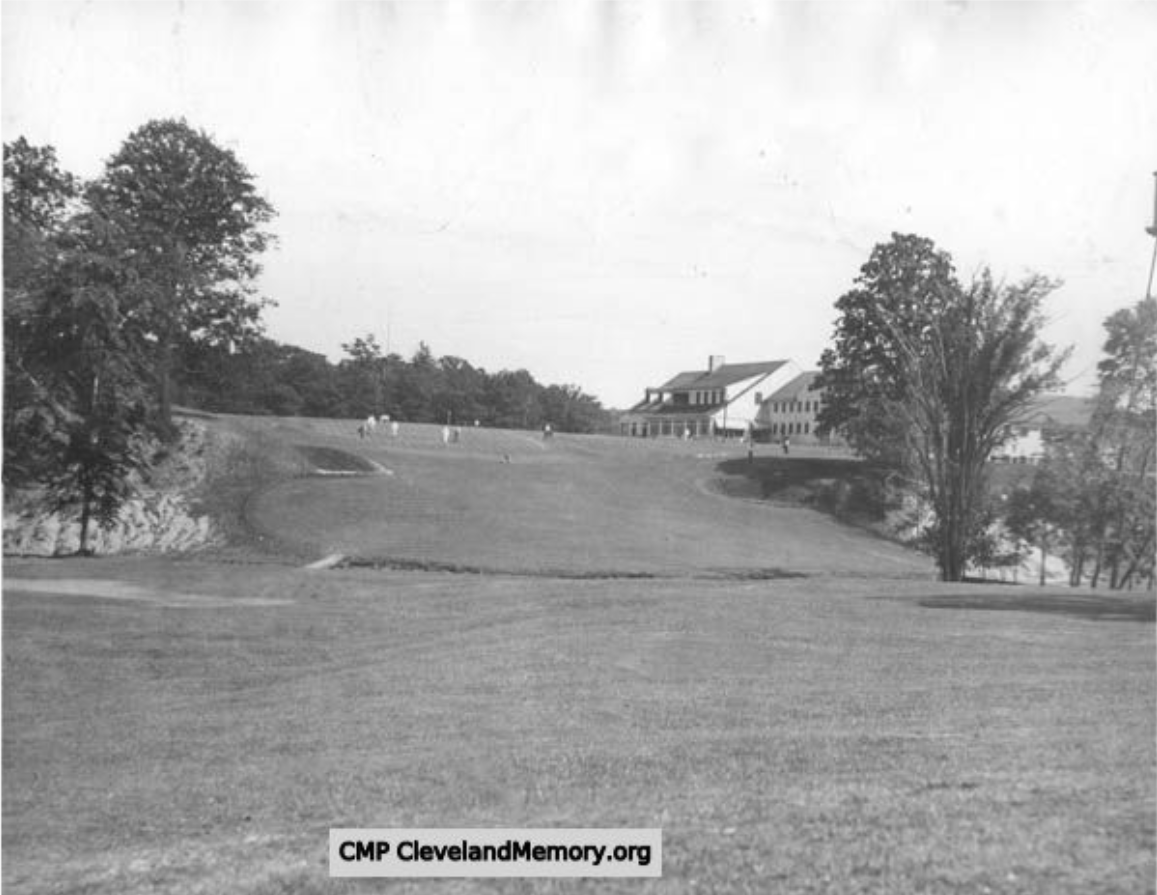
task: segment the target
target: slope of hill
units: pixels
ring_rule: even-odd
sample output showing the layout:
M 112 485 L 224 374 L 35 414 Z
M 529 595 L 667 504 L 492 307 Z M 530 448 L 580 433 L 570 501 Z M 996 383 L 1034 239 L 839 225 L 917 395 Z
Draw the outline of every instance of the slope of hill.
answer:
M 739 444 L 640 441 L 607 436 L 559 435 L 545 441 L 538 433 L 470 427 L 448 442 L 440 426 L 403 424 L 395 437 L 383 427 L 363 438 L 355 421 L 222 415 L 186 421 L 188 433 L 180 459 L 184 474 L 161 476 L 167 486 L 142 497 L 184 513 L 146 516 L 134 501 L 115 528 L 98 536 L 97 553 L 187 551 L 228 544 L 233 551 L 305 562 L 336 553 L 355 565 L 581 577 L 774 577 L 818 574 L 907 576 L 931 573 L 926 559 L 810 509 L 784 503 L 735 499 L 720 482 L 739 481 L 732 468 L 744 454 Z M 6 521 L 5 550 L 11 553 L 45 555 L 74 549 L 76 523 L 49 524 L 25 514 Z
M 356 564 L 567 576 L 706 576 L 770 577 L 792 574 L 848 574 L 925 575 L 931 570 L 924 558 L 809 509 L 728 498 L 712 486 L 722 462 L 742 455 L 742 447 L 708 442 L 642 442 L 606 436 L 558 435 L 548 441 L 531 432 L 463 428 L 459 442 L 444 443 L 440 426 L 406 425 L 396 439 L 381 431 L 363 440 L 352 423 L 339 421 L 236 418 L 230 423 L 239 430 L 274 438 L 312 456 L 353 456 L 376 468 L 363 476 L 308 475 L 274 483 L 253 494 L 244 506 L 246 523 L 269 548 L 305 559 L 340 552 Z
M 178 450 L 161 450 L 147 476 L 138 477 L 134 485 L 135 495 L 123 506 L 115 525 L 104 528 L 92 526 L 89 545 L 98 555 L 138 552 L 187 552 L 222 544 L 225 536 L 197 499 L 211 470 L 217 466 L 221 446 L 214 431 L 203 419 L 180 420 L 181 440 Z M 38 490 L 4 490 L 3 547 L 5 555 L 48 556 L 75 554 L 80 542 L 80 525 L 75 513 L 59 512 L 46 508 L 44 498 Z

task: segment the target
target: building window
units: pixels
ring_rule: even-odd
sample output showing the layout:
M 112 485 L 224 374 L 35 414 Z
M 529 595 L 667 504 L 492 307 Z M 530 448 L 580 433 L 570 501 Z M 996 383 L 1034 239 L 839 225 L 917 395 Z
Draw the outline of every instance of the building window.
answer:
M 810 423 L 805 421 L 804 426 L 804 434 L 810 434 Z

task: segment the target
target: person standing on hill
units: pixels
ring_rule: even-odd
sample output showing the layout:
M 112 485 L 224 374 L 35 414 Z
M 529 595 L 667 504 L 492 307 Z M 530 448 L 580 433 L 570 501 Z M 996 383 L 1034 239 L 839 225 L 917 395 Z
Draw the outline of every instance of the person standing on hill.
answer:
M 788 436 L 784 435 L 781 442 L 784 455 L 788 455 L 790 452 L 790 440 Z

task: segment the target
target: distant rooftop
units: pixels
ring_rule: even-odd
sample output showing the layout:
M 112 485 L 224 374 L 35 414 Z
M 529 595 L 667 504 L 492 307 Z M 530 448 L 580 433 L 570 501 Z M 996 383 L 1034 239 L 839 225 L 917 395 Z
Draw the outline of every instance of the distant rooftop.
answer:
M 1094 403 L 1092 398 L 1063 395 L 1050 395 L 1046 394 L 1039 397 L 1033 404 L 1027 416 L 1029 422 L 1040 425 L 1052 425 L 1066 427 L 1081 427 L 1087 425 L 1092 416 Z
M 719 388 L 757 376 L 773 373 L 789 362 L 785 360 L 735 364 L 723 364 L 712 371 L 706 370 L 681 372 L 659 387 L 664 391 Z
M 800 394 L 811 389 L 814 382 L 820 374 L 820 370 L 803 372 L 791 380 L 775 392 L 764 399 L 768 401 L 787 401 L 796 399 Z

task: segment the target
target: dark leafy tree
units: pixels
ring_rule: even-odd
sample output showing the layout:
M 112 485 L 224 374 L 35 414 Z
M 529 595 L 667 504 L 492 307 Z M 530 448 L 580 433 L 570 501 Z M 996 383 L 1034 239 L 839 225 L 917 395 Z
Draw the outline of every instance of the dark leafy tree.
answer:
M 346 355 L 334 366 L 323 356 L 261 337 L 237 348 L 200 344 L 188 353 L 187 396 L 195 407 L 222 412 L 356 418 L 386 413 L 397 419 L 425 423 L 452 423 L 468 426 L 476 420 L 489 427 L 537 428 L 549 421 L 557 431 L 590 432 L 609 431 L 611 418 L 597 400 L 574 385 L 542 386 L 525 370 L 492 374 L 462 358 L 451 356 L 437 357 L 423 342 L 409 361 L 395 354 L 383 355 L 377 339 L 367 334 L 342 345 Z
M 52 397 L 27 364 L 25 345 L 20 337 L 26 323 L 38 313 L 46 298 L 46 277 L 51 270 L 70 203 L 76 198 L 79 188 L 76 179 L 59 167 L 53 147 L 33 147 L 22 137 L 4 147 L 4 219 L 3 242 L 5 403 L 4 416 L 6 479 L 22 465 L 21 455 L 26 444 L 15 429 L 16 417 L 25 408 L 39 404 L 51 404 Z
M 816 386 L 824 388 L 824 403 L 817 422 L 820 435 L 839 432 L 862 456 L 894 466 L 902 465 L 907 441 L 902 422 L 891 414 L 888 408 L 904 394 L 904 351 L 911 347 L 920 347 L 935 334 L 935 323 L 962 292 L 950 256 L 925 237 L 894 233 L 890 241 L 876 246 L 855 280 L 855 287 L 836 300 L 837 318 L 831 346 L 820 358 L 821 375 Z
M 53 147 L 33 147 L 22 137 L 4 147 L 4 417 L 4 478 L 9 484 L 35 478 L 49 467 L 52 457 L 40 448 L 53 437 L 55 421 L 70 413 L 37 355 L 42 347 L 29 343 L 26 337 L 45 315 L 50 283 L 69 209 L 79 191 L 77 179 L 59 167 Z
M 6 294 L 5 306 L 27 300 L 26 291 L 45 261 L 45 254 L 51 252 L 54 236 L 58 234 L 79 191 L 79 183 L 75 177 L 59 167 L 54 149 L 50 146 L 36 147 L 21 137 L 4 147 L 4 278 Z
M 381 413 L 386 391 L 386 366 L 381 347 L 373 334 L 357 337 L 351 342 L 342 344 L 342 350 L 348 355 L 339 365 L 342 392 L 345 396 L 345 407 L 346 415 L 357 417 Z
M 274 215 L 273 207 L 258 192 L 252 175 L 231 150 L 219 146 L 210 136 L 180 120 L 156 120 L 134 131 L 107 163 L 102 177 L 88 189 L 88 200 L 99 213 L 117 222 L 129 239 L 139 272 L 156 286 L 149 316 L 149 335 L 155 346 L 158 419 L 164 429 L 171 426 L 172 383 L 181 354 L 190 344 L 240 344 L 258 332 L 261 309 L 266 302 L 256 296 L 253 283 L 260 269 L 257 258 L 271 245 L 272 237 L 264 228 Z
M 223 346 L 196 346 L 187 353 L 184 399 L 192 405 L 209 411 L 234 413 L 321 416 L 339 416 L 344 414 L 343 396 L 337 380 L 338 372 L 323 355 L 264 338 L 256 338 L 239 350 Z
M 1043 464 L 1027 486 L 1014 489 L 1009 496 L 1005 512 L 1004 522 L 1008 533 L 1016 543 L 1028 545 L 1038 550 L 1040 555 L 1039 582 L 1042 586 L 1046 583 L 1048 558 L 1062 547 L 1065 531 L 1072 517 L 1071 508 L 1065 498 L 1063 483 L 1056 479 L 1056 466 Z
M 487 416 L 483 399 L 485 373 L 460 357 L 444 356 L 438 360 L 437 391 L 432 398 L 439 417 L 461 424 L 468 424 L 477 419 L 481 420 Z
M 900 317 L 904 309 L 885 312 L 880 318 L 896 350 L 895 378 L 881 408 L 895 421 L 904 438 L 902 452 L 926 491 L 935 516 L 927 535 L 943 581 L 961 581 L 975 555 L 974 546 L 988 525 L 986 497 L 989 458 L 1015 425 L 1022 423 L 1037 396 L 1059 384 L 1058 372 L 1068 353 L 1058 353 L 1039 339 L 1044 323 L 1041 305 L 1057 284 L 1037 275 L 1010 286 L 997 285 L 986 270 L 967 288 L 953 294 L 934 315 L 919 307 L 920 326 Z
M 51 269 L 39 277 L 43 287 L 30 311 L 15 322 L 14 338 L 20 345 L 23 368 L 41 391 L 19 405 L 13 420 L 16 438 L 37 459 L 25 476 L 47 484 L 54 508 L 78 509 L 81 525 L 80 552 L 88 552 L 90 523 L 112 524 L 122 504 L 132 493 L 132 473 L 146 467 L 148 401 L 144 387 L 149 350 L 140 310 L 150 304 L 150 284 L 138 277 L 121 231 L 97 214 L 78 214 L 55 240 L 56 249 Z
M 397 398 L 396 411 L 402 418 L 415 422 L 444 423 L 448 421 L 451 408 L 438 405 L 437 396 L 444 393 L 441 370 L 436 358 L 426 342 L 421 342 L 409 361 L 397 368 L 396 391 Z
M 541 425 L 542 417 L 539 404 L 538 385 L 527 370 L 509 371 L 503 370 L 492 377 L 487 392 L 493 426 L 505 428 L 536 428 Z
M 1047 540 L 1068 563 L 1070 584 L 1122 588 L 1145 582 L 1153 586 L 1157 504 L 1154 473 L 1157 448 L 1157 301 L 1148 298 L 1133 307 L 1115 312 L 1106 321 L 1105 357 L 1099 365 L 1100 383 L 1091 420 L 1082 429 L 1054 434 L 1046 443 L 1046 454 L 1029 493 L 1021 497 L 1010 520 L 1014 527 Z
M 1094 507 L 1096 549 L 1090 582 L 1095 588 L 1106 570 L 1110 588 L 1128 587 L 1141 578 L 1152 580 L 1155 545 L 1155 473 L 1157 469 L 1157 299 L 1147 298 L 1131 308 L 1116 312 L 1106 320 L 1105 357 L 1098 366 L 1100 386 L 1091 426 L 1092 450 L 1088 465 L 1096 473 L 1088 476 L 1093 494 L 1085 499 Z

